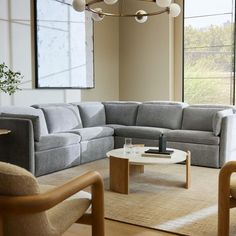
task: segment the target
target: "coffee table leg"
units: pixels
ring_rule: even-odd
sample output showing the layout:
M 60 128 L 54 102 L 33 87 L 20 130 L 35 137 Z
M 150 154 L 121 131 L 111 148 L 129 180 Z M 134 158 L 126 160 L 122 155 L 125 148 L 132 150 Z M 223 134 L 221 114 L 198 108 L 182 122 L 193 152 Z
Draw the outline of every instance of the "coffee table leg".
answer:
M 129 161 L 128 159 L 118 158 L 111 156 L 110 157 L 110 190 L 120 193 L 127 194 L 129 193 Z
M 191 184 L 191 171 L 190 173 L 191 165 L 191 155 L 190 151 L 187 152 L 186 161 L 186 187 L 187 189 L 190 188 Z
M 129 172 L 130 176 L 133 176 L 138 175 L 144 173 L 144 165 L 134 165 L 130 164 L 129 167 Z

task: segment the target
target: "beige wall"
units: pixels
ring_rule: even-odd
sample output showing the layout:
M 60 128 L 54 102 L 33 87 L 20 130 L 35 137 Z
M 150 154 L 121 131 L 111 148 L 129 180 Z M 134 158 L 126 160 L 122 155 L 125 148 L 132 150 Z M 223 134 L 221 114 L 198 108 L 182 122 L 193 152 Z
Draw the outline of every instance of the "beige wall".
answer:
M 142 24 L 138 24 L 134 19 L 124 18 L 120 20 L 120 100 L 136 100 L 140 101 L 151 100 L 169 100 L 173 99 L 173 54 L 173 44 L 172 35 L 173 33 L 172 20 L 167 13 L 161 15 L 150 17 L 146 23 Z M 127 1 L 128 7 L 130 12 L 135 12 L 140 9 L 146 9 L 150 12 L 158 10 L 155 4 L 149 4 L 149 9 L 145 8 L 147 4 L 135 1 Z
M 119 100 L 119 20 L 115 18 L 105 18 L 102 22 L 95 22 L 94 36 L 95 42 L 94 41 L 95 53 L 95 89 L 87 90 L 82 90 L 81 95 L 83 100 L 91 100 L 95 101 L 100 100 L 104 101 L 107 100 Z
M 31 27 L 30 0 L 0 0 L 0 62 L 4 62 L 14 70 L 18 70 L 25 76 L 21 86 L 22 90 L 11 96 L 0 93 L 0 105 L 30 105 L 34 103 L 61 102 L 68 102 L 86 100 L 119 100 L 119 39 L 118 35 L 119 31 L 119 23 L 117 19 L 105 19 L 103 22 L 95 23 L 95 40 L 94 44 L 95 58 L 95 88 L 86 90 L 44 90 L 34 89 L 33 56 L 31 32 Z

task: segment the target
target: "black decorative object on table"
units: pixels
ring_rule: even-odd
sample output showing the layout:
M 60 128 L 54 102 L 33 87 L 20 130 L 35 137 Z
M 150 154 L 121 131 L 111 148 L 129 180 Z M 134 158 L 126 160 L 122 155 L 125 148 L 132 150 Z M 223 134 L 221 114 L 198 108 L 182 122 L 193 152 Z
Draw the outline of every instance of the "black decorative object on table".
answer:
M 155 154 L 161 154 L 169 156 L 170 155 L 175 151 L 171 150 L 167 150 L 166 147 L 166 136 L 162 133 L 159 137 L 159 149 L 149 149 L 144 152 L 144 153 Z
M 164 134 L 162 134 L 164 133 L 160 134 L 159 139 L 159 152 L 166 152 L 166 138 Z

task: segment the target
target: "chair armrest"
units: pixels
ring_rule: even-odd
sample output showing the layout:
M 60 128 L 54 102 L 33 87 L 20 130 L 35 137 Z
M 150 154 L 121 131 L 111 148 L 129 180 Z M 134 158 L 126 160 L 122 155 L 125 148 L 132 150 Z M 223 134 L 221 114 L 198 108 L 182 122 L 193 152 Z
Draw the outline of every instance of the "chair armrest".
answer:
M 220 138 L 220 167 L 222 167 L 223 166 L 225 162 L 236 159 L 236 114 L 228 116 L 227 116 L 223 118 L 222 123 Z
M 235 172 L 236 172 L 236 161 L 230 161 L 228 162 L 224 165 L 220 171 L 219 178 L 223 178 L 228 177 L 230 178 L 231 174 Z
M 1 117 L 0 120 L 0 128 L 8 129 L 12 132 L 7 135 L 0 135 L 0 161 L 6 162 L 20 166 L 26 169 L 34 174 L 35 172 L 34 148 L 33 126 L 31 121 L 27 119 L 17 118 L 5 118 Z
M 229 216 L 230 214 L 229 209 L 236 206 L 235 201 L 235 199 L 230 196 L 230 182 L 231 174 L 236 171 L 236 161 L 230 161 L 224 165 L 220 171 L 219 175 L 218 186 L 218 235 L 221 236 L 225 235 L 229 235 Z
M 57 187 L 45 193 L 40 194 L 36 195 L 26 196 L 0 196 L 0 212 L 23 213 L 32 213 L 41 212 L 49 209 L 55 206 L 59 203 L 63 201 L 88 186 L 92 186 L 92 205 L 96 200 L 103 206 L 104 189 L 103 185 L 103 181 L 100 174 L 94 171 L 93 172 L 89 172 L 82 175 L 70 181 L 59 187 Z

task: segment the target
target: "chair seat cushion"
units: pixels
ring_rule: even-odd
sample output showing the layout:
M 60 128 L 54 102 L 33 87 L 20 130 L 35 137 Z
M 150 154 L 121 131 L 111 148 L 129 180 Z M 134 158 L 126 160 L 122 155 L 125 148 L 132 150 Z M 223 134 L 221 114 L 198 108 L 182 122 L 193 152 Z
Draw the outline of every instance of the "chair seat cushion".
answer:
M 66 146 L 75 144 L 79 144 L 81 140 L 81 138 L 79 135 L 70 133 L 59 133 L 55 134 L 51 134 L 44 136 L 42 136 L 40 141 L 39 142 L 35 142 L 35 147 L 36 151 L 40 151 L 47 150 L 55 148 L 65 147 Z
M 88 210 L 91 204 L 91 194 L 87 192 L 83 191 L 81 191 L 76 194 L 59 204 L 47 211 L 47 215 L 50 223 L 56 230 L 59 234 L 60 235 L 63 233 L 75 222 Z M 47 185 L 39 185 L 41 193 L 46 192 L 54 188 L 55 188 L 55 186 Z
M 116 136 L 125 137 L 137 138 L 148 139 L 159 139 L 159 137 L 161 133 L 165 133 L 169 131 L 169 129 L 153 127 L 132 126 L 126 126 L 128 127 L 124 127 L 116 128 L 115 130 L 115 134 Z
M 110 128 L 111 127 L 107 127 L 101 126 L 103 127 L 91 127 L 79 129 L 75 129 L 68 131 L 67 132 L 76 134 L 81 136 L 82 141 L 89 141 L 89 140 L 101 138 L 111 136 L 114 134 L 114 129 Z
M 219 145 L 220 138 L 219 137 L 214 135 L 212 132 L 204 131 L 186 130 L 172 130 L 166 134 L 167 140 L 168 141 L 174 142 L 193 143 L 197 144 L 214 145 Z
M 59 234 L 57 235 L 61 235 L 63 233 L 74 223 L 86 212 L 92 202 L 88 199 L 84 198 L 79 198 L 81 199 L 77 199 L 67 200 L 59 204 L 47 212 L 48 218 L 52 226 L 56 229 Z

